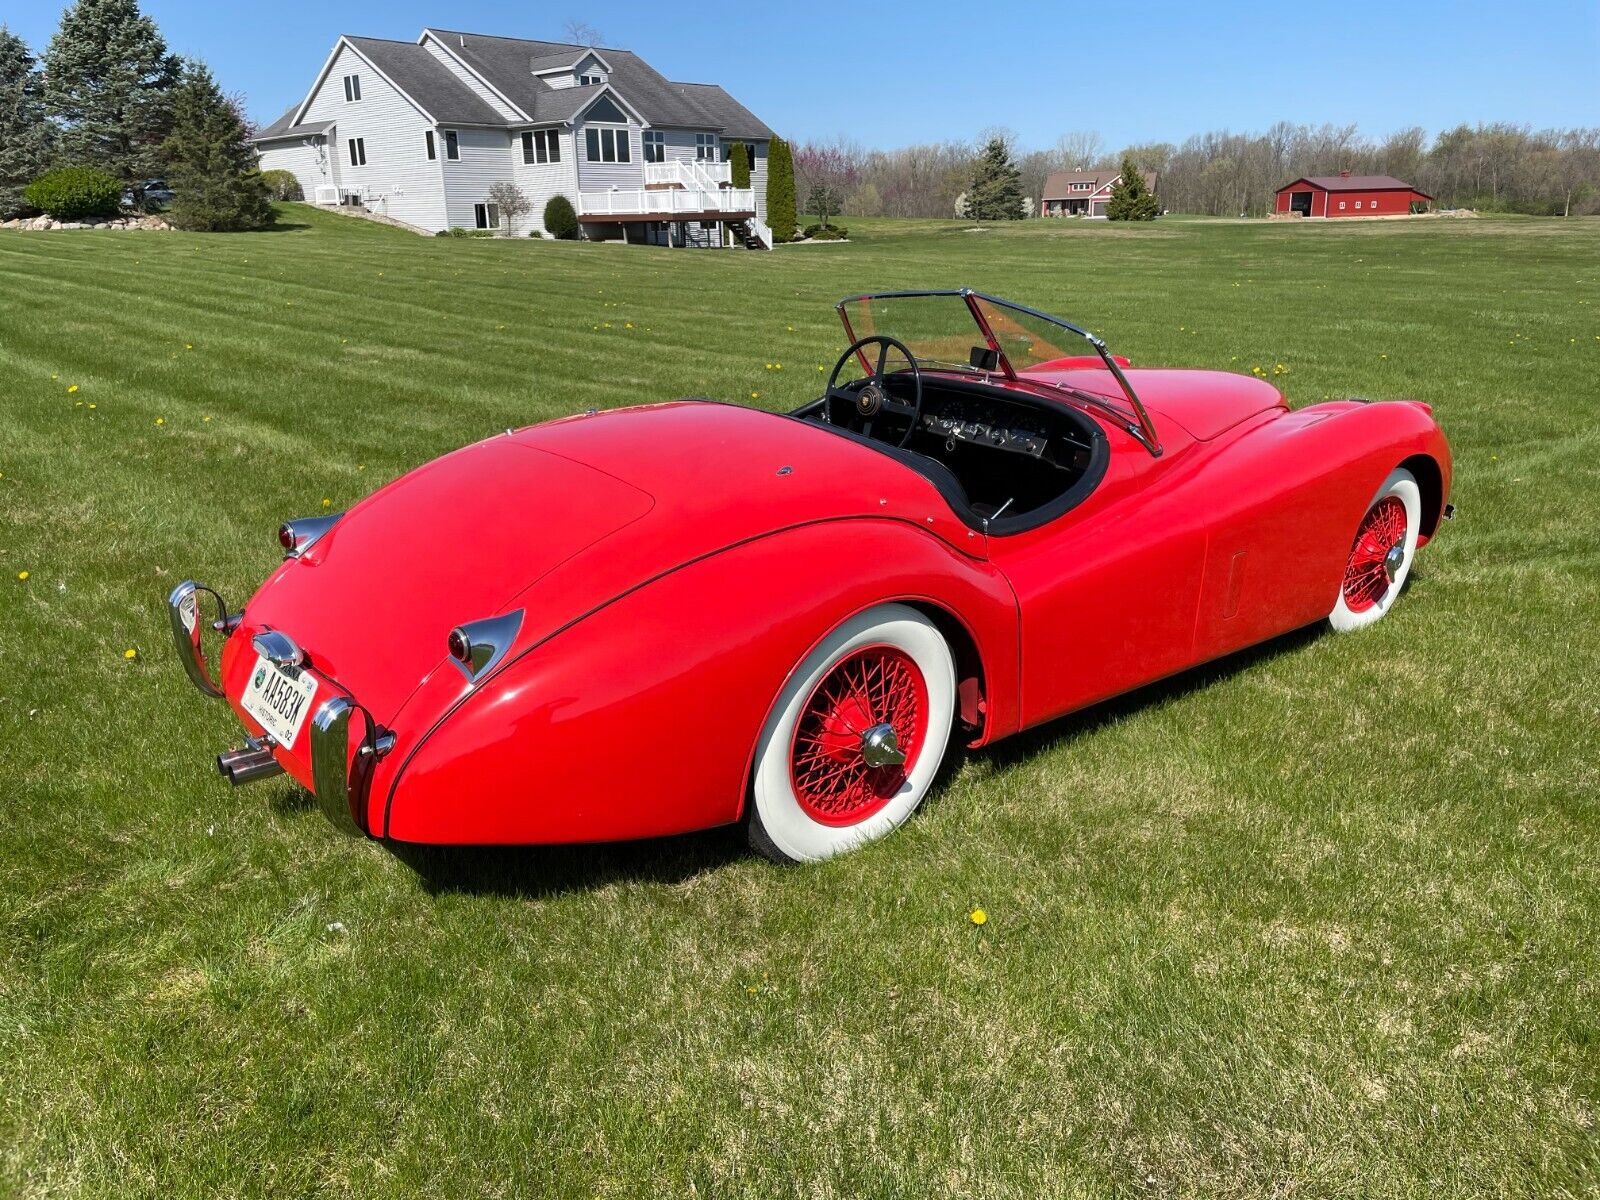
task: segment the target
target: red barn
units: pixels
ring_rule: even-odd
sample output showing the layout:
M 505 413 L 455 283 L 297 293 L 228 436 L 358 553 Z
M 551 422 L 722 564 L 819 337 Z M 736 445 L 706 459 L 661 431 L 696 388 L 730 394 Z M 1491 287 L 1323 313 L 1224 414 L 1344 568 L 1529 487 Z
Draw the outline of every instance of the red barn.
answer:
M 1353 176 L 1347 171 L 1335 176 L 1303 177 L 1277 189 L 1275 211 L 1282 215 L 1297 214 L 1306 217 L 1360 217 L 1402 215 L 1411 212 L 1414 204 L 1428 205 L 1434 199 L 1409 184 L 1389 176 Z

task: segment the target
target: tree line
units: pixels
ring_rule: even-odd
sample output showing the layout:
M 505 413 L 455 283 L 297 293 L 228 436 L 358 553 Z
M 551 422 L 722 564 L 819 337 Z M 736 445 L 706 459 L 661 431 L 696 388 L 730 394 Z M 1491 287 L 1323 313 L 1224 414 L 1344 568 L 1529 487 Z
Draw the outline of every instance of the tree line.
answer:
M 215 230 L 256 228 L 271 223 L 273 214 L 238 97 L 225 95 L 204 63 L 172 55 L 155 23 L 140 11 L 137 0 L 79 0 L 64 11 L 58 29 L 40 58 L 19 38 L 0 25 L 0 219 L 43 211 L 69 220 L 114 214 L 120 207 L 144 208 L 146 180 L 163 177 L 175 193 L 167 218 L 180 228 Z
M 802 196 L 818 185 L 834 191 L 846 216 L 955 216 L 991 142 L 1002 140 L 1019 175 L 1022 193 L 1036 216 L 1047 175 L 1061 169 L 1118 169 L 1125 159 L 1158 176 L 1159 203 L 1169 211 L 1222 216 L 1262 216 L 1272 210 L 1276 189 L 1302 175 L 1380 174 L 1398 177 L 1434 197 L 1440 207 L 1561 216 L 1600 213 L 1600 128 L 1535 129 L 1512 124 L 1461 125 L 1430 138 L 1422 128 L 1407 128 L 1380 139 L 1363 136 L 1354 125 L 1307 125 L 1279 122 L 1262 134 L 1239 134 L 1223 131 L 1193 135 L 1182 142 L 1135 144 L 1112 152 L 1097 131 L 1070 131 L 1048 149 L 1023 149 L 1009 129 L 987 129 L 976 142 L 939 141 L 886 150 L 868 149 L 847 138 L 797 143 L 793 149 L 797 189 Z

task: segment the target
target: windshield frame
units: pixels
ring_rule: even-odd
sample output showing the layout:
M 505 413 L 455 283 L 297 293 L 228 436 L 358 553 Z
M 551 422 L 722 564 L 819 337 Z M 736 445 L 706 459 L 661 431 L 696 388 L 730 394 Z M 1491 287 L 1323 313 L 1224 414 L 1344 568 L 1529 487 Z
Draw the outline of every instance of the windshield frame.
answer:
M 1050 387 L 1123 418 L 1125 429 L 1155 457 L 1162 455 L 1163 447 L 1153 422 L 1129 381 L 1101 338 L 1077 325 L 1031 307 L 965 288 L 892 291 L 859 294 L 842 299 L 835 306 L 851 344 L 859 340 L 849 318 L 848 305 L 879 300 L 953 297 L 962 300 L 1008 382 Z M 1090 392 L 1045 380 L 1029 377 L 1017 371 L 994 332 L 980 302 L 1016 312 L 1047 323 L 1085 340 L 1112 374 L 1132 410 L 1132 419 L 1103 397 Z M 962 364 L 939 364 L 943 369 L 979 370 Z M 870 375 L 872 367 L 862 352 L 857 353 L 863 367 Z

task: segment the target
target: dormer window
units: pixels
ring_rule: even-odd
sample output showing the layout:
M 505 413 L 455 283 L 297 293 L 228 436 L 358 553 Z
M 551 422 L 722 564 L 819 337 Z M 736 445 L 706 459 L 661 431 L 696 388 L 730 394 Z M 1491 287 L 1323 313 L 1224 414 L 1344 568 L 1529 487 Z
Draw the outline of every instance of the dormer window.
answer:
M 604 77 L 598 74 L 580 74 L 577 78 L 578 86 L 598 86 L 605 82 Z

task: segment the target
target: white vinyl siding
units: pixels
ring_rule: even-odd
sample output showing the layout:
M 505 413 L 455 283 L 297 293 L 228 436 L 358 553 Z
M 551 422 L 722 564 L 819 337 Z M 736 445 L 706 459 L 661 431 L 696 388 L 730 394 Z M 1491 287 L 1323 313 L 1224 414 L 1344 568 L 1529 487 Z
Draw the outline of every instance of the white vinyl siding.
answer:
M 605 82 L 608 76 L 597 60 L 593 55 L 586 55 L 571 71 L 548 74 L 540 76 L 551 88 L 559 90 L 580 86 L 580 77 L 587 76 Z
M 474 205 L 485 202 L 490 187 L 496 183 L 517 181 L 518 170 L 525 170 L 520 163 L 520 139 L 507 130 L 463 128 L 458 130 L 459 161 L 442 161 L 445 189 L 447 226 L 475 227 Z M 526 229 L 529 218 L 519 220 L 519 228 Z
M 443 209 L 440 164 L 426 159 L 424 133 L 431 125 L 416 108 L 348 46 L 342 46 L 301 120 L 304 124 L 338 120 L 329 157 L 336 162 L 340 191 L 358 191 L 372 210 L 432 231 L 442 227 Z M 357 105 L 344 101 L 343 76 L 362 75 L 362 101 Z M 366 164 L 351 166 L 349 140 L 362 139 Z
M 422 45 L 454 75 L 497 113 L 507 120 L 525 119 L 519 115 L 475 74 L 465 68 L 430 32 L 423 38 Z
M 339 185 L 338 163 L 335 156 L 330 154 L 326 138 L 318 134 L 312 137 L 268 142 L 258 146 L 260 170 L 286 170 L 292 173 L 299 182 L 304 199 L 309 202 L 315 202 L 317 186 Z
M 578 204 L 577 167 L 572 134 L 561 130 L 548 130 L 548 136 L 557 140 L 561 162 L 527 163 L 523 161 L 521 141 L 518 136 L 514 156 L 512 182 L 527 195 L 532 205 L 531 211 L 516 221 L 515 232 L 520 235 L 534 228 L 546 233 L 543 223 L 545 205 L 554 194 L 564 194 L 577 210 Z

